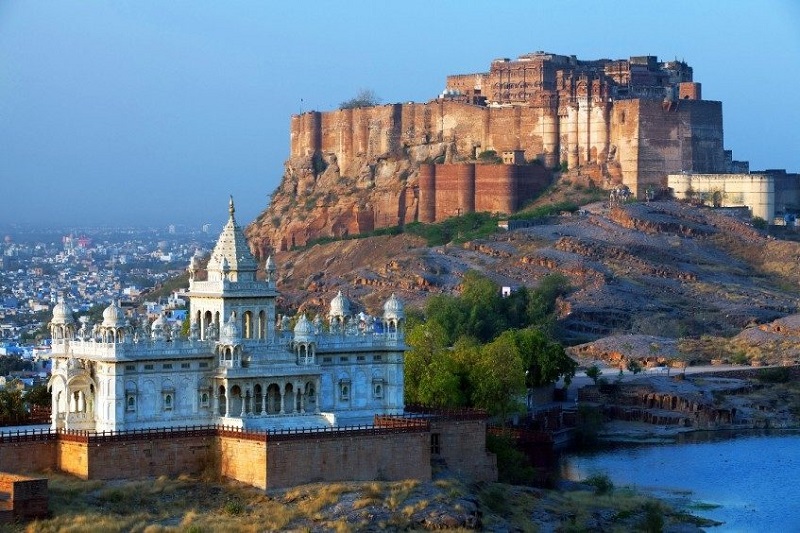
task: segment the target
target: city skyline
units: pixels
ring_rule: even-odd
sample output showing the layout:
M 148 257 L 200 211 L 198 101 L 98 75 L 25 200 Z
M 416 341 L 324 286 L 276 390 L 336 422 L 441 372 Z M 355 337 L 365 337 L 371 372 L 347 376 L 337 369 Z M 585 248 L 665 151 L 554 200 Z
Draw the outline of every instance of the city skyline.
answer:
M 800 160 L 792 128 L 800 119 L 800 107 L 792 103 L 798 74 L 790 67 L 800 54 L 800 6 L 777 0 L 758 4 L 745 2 L 673 3 L 670 9 L 654 11 L 636 1 L 605 4 L 574 2 L 500 2 L 490 11 L 466 10 L 458 2 L 372 4 L 358 1 L 341 6 L 306 2 L 278 6 L 254 2 L 105 3 L 63 2 L 55 4 L 13 1 L 0 5 L 0 138 L 0 175 L 5 203 L 0 223 L 160 225 L 210 223 L 214 233 L 228 214 L 217 207 L 230 193 L 235 197 L 239 224 L 246 225 L 265 209 L 288 156 L 290 115 L 309 110 L 330 111 L 365 87 L 374 91 L 384 103 L 430 100 L 443 90 L 446 75 L 486 70 L 492 59 L 541 50 L 589 59 L 655 55 L 662 60 L 683 59 L 694 69 L 694 79 L 703 84 L 703 98 L 723 101 L 725 144 L 736 159 L 751 161 L 751 169 L 778 168 L 799 172 Z

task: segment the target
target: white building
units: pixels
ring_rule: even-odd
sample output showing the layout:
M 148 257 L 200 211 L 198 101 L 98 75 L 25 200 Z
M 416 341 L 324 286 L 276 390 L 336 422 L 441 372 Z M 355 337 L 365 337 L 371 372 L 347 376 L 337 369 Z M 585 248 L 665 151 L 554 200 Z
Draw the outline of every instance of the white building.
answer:
M 182 337 L 179 325 L 167 328 L 163 315 L 150 323 L 132 326 L 116 303 L 104 310 L 103 323 L 91 326 L 83 319 L 77 328 L 69 309 L 61 301 L 54 307 L 51 325 L 53 370 L 49 384 L 52 394 L 52 427 L 100 431 L 194 425 L 218 424 L 257 429 L 337 426 L 371 422 L 375 414 L 400 414 L 403 410 L 404 311 L 402 303 L 393 296 L 385 303 L 383 317 L 351 316 L 348 301 L 340 294 L 332 300 L 326 323 L 318 315 L 312 322 L 302 314 L 291 329 L 288 316 L 276 321 L 276 265 L 269 257 L 266 280 L 256 279 L 257 264 L 234 217 L 234 206 L 231 198 L 230 216 L 209 259 L 206 279 L 201 280 L 197 260 L 193 258 L 189 270 L 190 332 Z

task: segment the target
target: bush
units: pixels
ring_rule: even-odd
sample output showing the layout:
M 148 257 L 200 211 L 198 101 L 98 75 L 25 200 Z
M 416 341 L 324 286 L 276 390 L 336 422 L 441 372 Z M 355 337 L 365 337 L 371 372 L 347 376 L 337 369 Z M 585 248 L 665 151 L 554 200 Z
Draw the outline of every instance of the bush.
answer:
M 758 380 L 764 383 L 785 383 L 789 381 L 791 376 L 789 368 L 785 367 L 778 368 L 770 368 L 762 369 L 758 372 L 757 377 Z
M 380 102 L 380 100 L 372 90 L 368 89 L 362 89 L 355 97 L 341 103 L 339 107 L 341 109 L 350 109 L 368 107 L 377 106 Z
M 614 490 L 614 485 L 609 476 L 603 473 L 596 473 L 589 476 L 584 482 L 585 483 L 594 487 L 596 494 L 601 495 L 609 493 Z
M 496 164 L 502 163 L 502 158 L 498 156 L 496 150 L 487 150 L 478 154 L 477 159 L 481 162 L 487 163 Z
M 498 477 L 498 481 L 503 483 L 518 484 L 524 484 L 531 483 L 534 478 L 535 472 L 526 455 L 516 447 L 514 440 L 510 436 L 504 435 L 499 435 L 487 434 L 487 449 L 497 457 Z

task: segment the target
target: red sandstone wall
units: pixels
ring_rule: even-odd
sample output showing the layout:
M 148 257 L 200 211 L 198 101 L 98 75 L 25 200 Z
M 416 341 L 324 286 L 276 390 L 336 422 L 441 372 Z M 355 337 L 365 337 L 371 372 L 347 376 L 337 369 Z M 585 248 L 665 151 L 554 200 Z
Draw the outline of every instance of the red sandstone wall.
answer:
M 0 523 L 27 520 L 46 517 L 48 513 L 48 479 L 36 479 L 15 475 L 0 474 L 0 494 L 6 497 L 0 499 Z
M 86 442 L 70 441 L 60 439 L 56 448 L 56 458 L 55 465 L 58 470 L 71 474 L 83 479 L 90 479 L 88 448 Z
M 41 472 L 53 468 L 56 462 L 56 440 L 46 441 L 4 442 L 0 443 L 0 471 L 19 474 L 31 472 Z
M 58 469 L 85 479 L 116 479 L 166 475 L 175 476 L 184 473 L 196 474 L 201 472 L 208 464 L 215 437 L 211 436 L 173 436 L 150 440 L 119 440 L 91 443 L 60 441 Z
M 623 100 L 614 102 L 612 112 L 610 139 L 612 145 L 616 146 L 615 159 L 620 164 L 623 184 L 628 186 L 634 195 L 639 195 L 639 189 L 637 179 L 639 168 L 639 99 Z
M 419 168 L 418 180 L 419 194 L 419 202 L 418 221 L 426 223 L 430 223 L 436 221 L 436 181 L 435 177 L 436 169 L 433 164 L 421 164 Z
M 445 460 L 448 468 L 457 473 L 468 477 L 476 481 L 497 481 L 497 475 L 496 456 L 486 451 L 486 419 L 474 420 L 449 420 L 434 417 L 431 421 L 431 435 L 438 435 L 440 452 L 440 457 Z
M 431 476 L 429 435 L 426 431 L 388 435 L 355 435 L 351 437 L 304 439 L 267 442 L 267 488 L 285 487 L 312 482 L 331 482 L 349 480 L 393 480 L 412 479 L 429 480 Z
M 219 457 L 219 463 L 220 475 L 263 489 L 267 489 L 267 455 L 266 442 L 262 440 L 256 440 L 233 436 L 223 436 L 219 437 L 217 446 L 215 450 Z
M 481 212 L 512 214 L 518 204 L 516 187 L 517 169 L 522 167 L 508 165 L 477 165 L 476 172 L 475 199 L 474 210 Z

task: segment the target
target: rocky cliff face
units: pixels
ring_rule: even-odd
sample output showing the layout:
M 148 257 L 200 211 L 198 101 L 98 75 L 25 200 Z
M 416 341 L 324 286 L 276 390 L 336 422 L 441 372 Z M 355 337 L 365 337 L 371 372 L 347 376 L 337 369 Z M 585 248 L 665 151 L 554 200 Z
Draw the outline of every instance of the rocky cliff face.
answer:
M 416 221 L 418 214 L 418 199 L 417 182 L 419 163 L 424 162 L 457 160 L 451 143 L 432 143 L 409 148 L 401 156 L 386 154 L 373 158 L 357 157 L 342 169 L 335 153 L 319 152 L 312 155 L 291 157 L 286 163 L 282 182 L 273 194 L 271 204 L 245 231 L 257 257 L 261 257 L 266 253 L 291 249 L 322 237 L 339 237 L 372 231 L 378 228 L 397 226 Z

